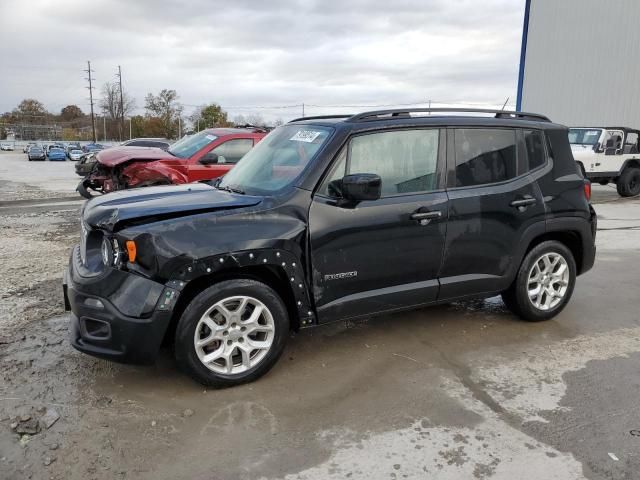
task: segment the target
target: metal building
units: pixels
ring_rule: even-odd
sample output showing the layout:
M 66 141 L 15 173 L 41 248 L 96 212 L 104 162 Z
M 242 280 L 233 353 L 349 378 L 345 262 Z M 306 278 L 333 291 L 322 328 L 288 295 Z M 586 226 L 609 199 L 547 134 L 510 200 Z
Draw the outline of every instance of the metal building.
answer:
M 618 125 L 640 128 L 640 0 L 526 0 L 518 90 L 517 109 L 546 114 L 554 121 L 571 126 L 599 126 Z

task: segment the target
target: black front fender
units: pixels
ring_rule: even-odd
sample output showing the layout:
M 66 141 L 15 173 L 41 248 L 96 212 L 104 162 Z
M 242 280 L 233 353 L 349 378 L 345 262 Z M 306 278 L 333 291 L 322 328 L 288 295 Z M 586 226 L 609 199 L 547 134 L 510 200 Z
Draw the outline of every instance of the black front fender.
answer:
M 181 291 L 188 287 L 191 282 L 196 282 L 211 276 L 213 282 L 215 278 L 229 274 L 229 276 L 240 275 L 245 271 L 250 271 L 258 267 L 269 267 L 279 272 L 283 278 L 287 278 L 301 328 L 316 324 L 316 314 L 309 285 L 306 279 L 304 266 L 300 256 L 290 250 L 274 248 L 261 248 L 248 250 L 231 252 L 194 260 L 181 266 L 166 284 L 169 288 Z

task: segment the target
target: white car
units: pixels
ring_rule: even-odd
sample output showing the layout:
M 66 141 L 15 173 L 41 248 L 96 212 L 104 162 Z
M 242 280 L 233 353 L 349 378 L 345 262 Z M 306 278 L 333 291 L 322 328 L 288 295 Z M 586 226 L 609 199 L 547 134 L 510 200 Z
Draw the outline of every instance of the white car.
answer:
M 71 149 L 69 153 L 69 158 L 73 161 L 78 161 L 84 154 L 85 153 L 81 150 L 77 149 Z
M 640 131 L 624 127 L 577 127 L 569 129 L 569 140 L 574 158 L 581 169 L 584 176 L 591 181 L 605 185 L 609 183 L 616 183 L 618 194 L 624 197 L 634 196 L 640 194 L 640 147 L 639 143 Z
M 7 151 L 13 151 L 14 149 L 14 148 L 13 144 L 9 143 L 0 143 L 0 150 Z

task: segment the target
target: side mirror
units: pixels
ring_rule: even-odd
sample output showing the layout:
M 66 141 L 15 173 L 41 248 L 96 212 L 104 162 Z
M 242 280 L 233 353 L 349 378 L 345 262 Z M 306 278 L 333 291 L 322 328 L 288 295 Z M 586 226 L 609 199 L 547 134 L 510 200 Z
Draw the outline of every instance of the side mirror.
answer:
M 352 201 L 359 201 L 376 200 L 381 197 L 381 191 L 382 181 L 379 175 L 364 173 L 360 173 L 358 174 L 346 175 L 341 181 L 340 189 L 343 198 Z
M 209 152 L 203 156 L 199 161 L 199 163 L 204 165 L 217 164 L 218 162 L 218 155 L 212 152 Z
M 601 144 L 600 142 L 596 142 L 593 147 L 593 151 L 597 153 L 601 151 Z

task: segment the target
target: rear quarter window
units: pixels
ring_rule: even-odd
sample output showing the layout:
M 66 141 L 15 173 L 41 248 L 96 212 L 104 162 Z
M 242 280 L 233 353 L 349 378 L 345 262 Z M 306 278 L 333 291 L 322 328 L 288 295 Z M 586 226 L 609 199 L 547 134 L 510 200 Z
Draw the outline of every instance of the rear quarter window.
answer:
M 544 135 L 541 131 L 533 130 L 524 130 L 523 133 L 526 155 L 521 170 L 521 174 L 535 169 L 545 164 L 546 160 L 545 139 Z
M 512 129 L 455 129 L 455 165 L 456 187 L 463 187 L 498 183 L 517 177 L 517 148 L 516 131 Z

